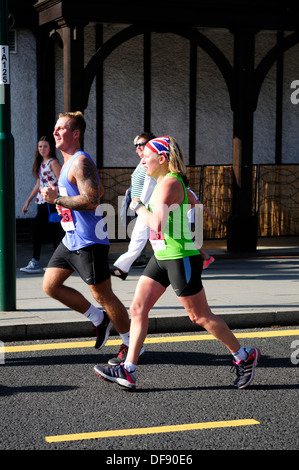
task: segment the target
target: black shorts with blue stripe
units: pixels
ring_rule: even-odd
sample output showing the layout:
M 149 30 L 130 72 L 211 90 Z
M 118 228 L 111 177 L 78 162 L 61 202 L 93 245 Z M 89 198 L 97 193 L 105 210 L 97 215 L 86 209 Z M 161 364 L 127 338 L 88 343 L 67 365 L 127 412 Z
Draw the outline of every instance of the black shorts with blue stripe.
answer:
M 203 287 L 201 279 L 202 267 L 202 259 L 200 254 L 177 259 L 163 260 L 159 260 L 153 255 L 142 274 L 154 280 L 167 288 L 170 284 L 178 297 L 185 297 L 194 295 L 201 291 Z

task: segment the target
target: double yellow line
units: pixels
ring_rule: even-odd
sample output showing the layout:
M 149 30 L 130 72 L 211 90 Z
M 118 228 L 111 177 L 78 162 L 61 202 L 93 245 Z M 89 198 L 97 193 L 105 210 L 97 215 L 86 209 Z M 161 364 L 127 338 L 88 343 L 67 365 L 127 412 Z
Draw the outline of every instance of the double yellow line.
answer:
M 37 344 L 14 346 L 4 346 L 4 352 L 7 353 L 24 352 L 63 349 L 86 348 L 94 347 L 95 341 L 90 341 L 62 342 L 53 343 Z M 216 340 L 212 335 L 203 333 L 202 334 L 186 335 L 155 337 L 147 337 L 144 344 L 168 343 L 213 340 Z M 240 333 L 235 333 L 236 338 L 266 338 L 299 335 L 299 329 L 291 329 L 289 330 L 279 330 L 263 331 Z M 118 339 L 114 340 L 108 340 L 105 346 L 113 346 L 121 344 L 121 340 Z

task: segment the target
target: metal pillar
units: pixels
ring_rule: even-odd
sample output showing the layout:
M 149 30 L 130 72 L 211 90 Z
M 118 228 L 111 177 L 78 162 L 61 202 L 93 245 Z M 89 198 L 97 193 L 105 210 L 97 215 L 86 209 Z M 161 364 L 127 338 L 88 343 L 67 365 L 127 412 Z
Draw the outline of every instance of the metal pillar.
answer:
M 227 245 L 228 250 L 234 252 L 248 252 L 256 250 L 257 240 L 257 219 L 253 207 L 253 178 L 252 171 L 253 167 L 252 163 L 253 159 L 253 127 L 254 105 L 254 92 L 253 88 L 254 78 L 254 61 L 255 31 L 242 28 L 235 32 L 234 65 L 236 89 L 234 116 L 233 168 L 234 181 L 233 182 L 233 201 L 232 214 L 228 222 Z
M 14 175 L 14 143 L 11 131 L 10 106 L 10 81 L 9 58 L 8 23 L 8 0 L 0 0 L 0 51 L 1 55 L 0 88 L 0 310 L 5 311 L 9 311 L 16 310 L 16 231 L 15 208 Z

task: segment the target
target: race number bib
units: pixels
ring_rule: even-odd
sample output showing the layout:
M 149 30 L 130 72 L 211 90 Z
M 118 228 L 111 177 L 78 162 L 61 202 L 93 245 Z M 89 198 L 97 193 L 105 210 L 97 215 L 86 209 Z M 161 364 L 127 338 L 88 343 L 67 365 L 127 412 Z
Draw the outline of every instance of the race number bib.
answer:
M 151 229 L 150 232 L 150 236 L 149 240 L 151 244 L 154 251 L 164 250 L 166 249 L 166 245 L 162 232 L 157 232 Z
M 61 214 L 61 224 L 62 228 L 66 231 L 70 231 L 75 230 L 75 228 L 72 215 L 71 210 L 61 206 L 59 206 Z M 67 196 L 67 192 L 65 187 L 59 187 L 59 195 L 62 196 Z

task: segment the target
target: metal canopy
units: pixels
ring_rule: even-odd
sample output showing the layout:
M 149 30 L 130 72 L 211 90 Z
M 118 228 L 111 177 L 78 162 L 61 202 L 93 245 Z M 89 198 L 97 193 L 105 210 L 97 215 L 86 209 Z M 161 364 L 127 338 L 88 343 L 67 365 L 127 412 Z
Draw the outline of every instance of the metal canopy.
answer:
M 260 29 L 271 29 L 296 30 L 298 26 L 298 13 L 299 9 L 298 2 L 290 1 L 266 1 L 214 0 L 167 0 L 153 1 L 143 0 L 142 4 L 137 0 L 129 0 L 125 1 L 117 0 L 41 0 L 33 5 L 39 14 L 39 25 L 44 25 L 48 23 L 66 21 L 68 24 L 94 22 L 125 23 L 131 24 L 137 22 L 146 23 L 150 22 L 161 23 L 178 23 L 195 27 L 205 27 L 228 28 L 242 27 Z

